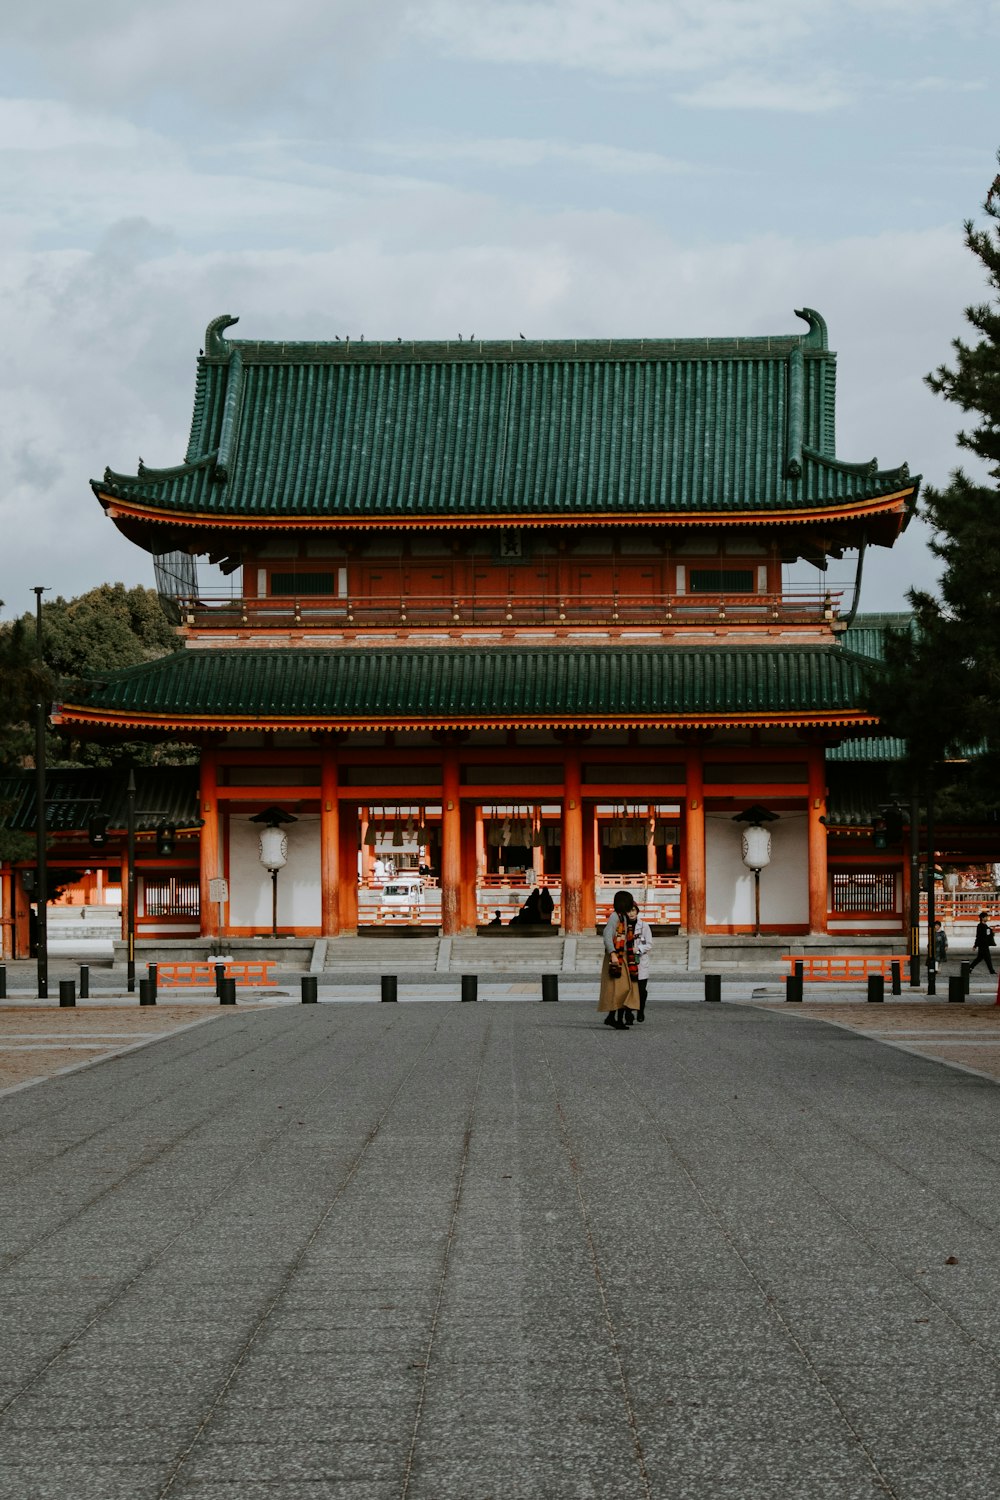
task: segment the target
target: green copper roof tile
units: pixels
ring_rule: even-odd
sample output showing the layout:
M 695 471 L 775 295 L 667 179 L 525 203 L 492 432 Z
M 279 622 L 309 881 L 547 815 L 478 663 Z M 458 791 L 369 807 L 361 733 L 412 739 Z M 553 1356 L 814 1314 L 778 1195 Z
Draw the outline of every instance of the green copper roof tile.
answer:
M 227 340 L 222 335 L 231 318 L 211 324 L 199 366 L 191 434 L 184 465 L 162 471 L 141 465 L 137 476 L 108 471 L 93 487 L 100 494 L 169 512 L 219 518 L 328 520 L 579 518 L 781 510 L 837 504 L 890 494 L 911 484 L 907 471 L 841 463 L 835 459 L 833 426 L 835 362 L 819 315 L 803 311 L 811 332 L 758 339 L 363 344 L 293 344 Z
M 642 648 L 503 647 L 491 652 L 475 649 L 216 650 L 191 649 L 104 677 L 61 711 L 72 721 L 75 709 L 89 716 L 152 715 L 165 721 L 211 718 L 243 723 L 294 720 L 356 722 L 360 728 L 376 722 L 494 722 L 532 716 L 542 721 L 582 718 L 614 722 L 658 716 L 730 715 L 740 719 L 766 714 L 805 715 L 857 708 L 862 661 L 837 647 L 767 648 Z

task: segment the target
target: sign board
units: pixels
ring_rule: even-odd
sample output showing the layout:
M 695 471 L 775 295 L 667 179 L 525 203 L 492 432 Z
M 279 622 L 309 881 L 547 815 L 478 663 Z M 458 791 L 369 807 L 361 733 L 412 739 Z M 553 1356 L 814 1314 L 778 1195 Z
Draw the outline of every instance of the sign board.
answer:
M 224 878 L 215 878 L 209 880 L 209 898 L 211 902 L 218 903 L 223 903 L 229 900 L 228 881 Z

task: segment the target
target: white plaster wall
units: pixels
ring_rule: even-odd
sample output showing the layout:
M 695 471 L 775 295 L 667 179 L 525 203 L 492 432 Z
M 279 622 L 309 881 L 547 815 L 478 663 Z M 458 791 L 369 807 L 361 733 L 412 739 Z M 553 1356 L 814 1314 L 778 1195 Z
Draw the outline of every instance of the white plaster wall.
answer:
M 288 840 L 288 863 L 278 874 L 278 930 L 305 926 L 320 927 L 321 918 L 320 820 L 318 815 L 302 815 L 295 824 L 286 825 Z M 248 816 L 233 816 L 230 822 L 229 846 L 230 924 L 235 927 L 253 927 L 269 934 L 272 920 L 272 878 L 259 862 L 259 826 L 250 822 Z
M 767 826 L 772 838 L 771 864 L 760 873 L 761 926 L 802 925 L 809 921 L 807 817 L 803 814 L 787 814 Z M 754 875 L 742 863 L 742 825 L 733 822 L 731 816 L 707 814 L 706 819 L 706 921 L 708 926 L 754 925 Z

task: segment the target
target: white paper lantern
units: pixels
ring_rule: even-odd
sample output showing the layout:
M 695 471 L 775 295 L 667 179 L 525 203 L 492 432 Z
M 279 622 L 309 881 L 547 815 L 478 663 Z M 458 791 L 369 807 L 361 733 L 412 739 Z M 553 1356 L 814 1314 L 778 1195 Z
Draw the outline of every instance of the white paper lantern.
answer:
M 288 842 L 286 835 L 279 826 L 269 826 L 262 830 L 259 837 L 259 856 L 261 864 L 270 871 L 279 870 L 285 866 L 287 860 Z
M 770 862 L 771 854 L 771 834 L 763 827 L 754 825 L 745 829 L 742 836 L 742 857 L 744 865 L 753 871 L 765 868 Z

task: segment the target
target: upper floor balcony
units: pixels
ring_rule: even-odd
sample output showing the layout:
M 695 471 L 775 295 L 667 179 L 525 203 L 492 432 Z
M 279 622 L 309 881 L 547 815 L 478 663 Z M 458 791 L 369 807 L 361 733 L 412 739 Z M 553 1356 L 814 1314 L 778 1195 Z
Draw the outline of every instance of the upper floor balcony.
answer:
M 509 595 L 490 594 L 460 595 L 405 594 L 397 598 L 363 595 L 246 598 L 199 595 L 173 598 L 181 625 L 189 634 L 301 632 L 340 634 L 404 629 L 408 632 L 488 630 L 616 630 L 638 627 L 674 631 L 749 627 L 834 629 L 840 618 L 842 591 L 785 591 L 781 593 L 714 594 L 688 593 L 643 597 L 619 594 Z

